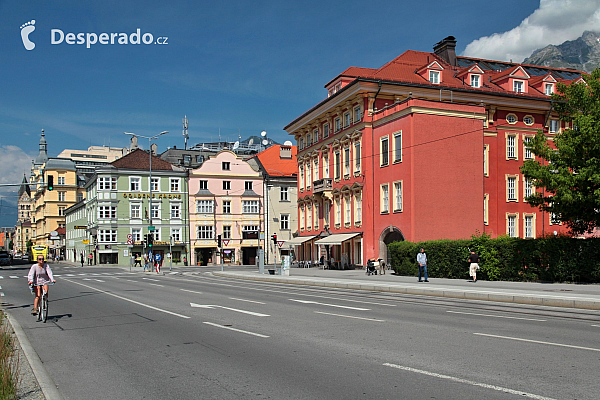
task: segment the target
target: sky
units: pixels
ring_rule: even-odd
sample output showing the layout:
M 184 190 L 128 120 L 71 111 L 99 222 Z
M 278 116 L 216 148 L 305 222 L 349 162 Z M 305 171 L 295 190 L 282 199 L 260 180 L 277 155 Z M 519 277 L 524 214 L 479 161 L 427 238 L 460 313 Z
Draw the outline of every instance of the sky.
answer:
M 282 128 L 328 95 L 322 86 L 350 66 L 378 68 L 407 50 L 432 51 L 433 45 L 451 34 L 457 38 L 457 53 L 468 56 L 519 62 L 539 48 L 575 39 L 585 31 L 600 27 L 600 0 L 503 0 L 499 2 L 430 0 L 425 7 L 414 1 L 267 0 L 210 2 L 189 0 L 149 1 L 108 0 L 95 2 L 76 0 L 0 0 L 0 184 L 21 183 L 24 173 L 29 176 L 32 161 L 38 153 L 40 134 L 44 128 L 50 157 L 55 157 L 64 149 L 86 149 L 91 145 L 127 147 L 130 139 L 123 131 L 149 136 L 168 131 L 156 141 L 160 153 L 173 145 L 183 148 L 182 119 L 186 114 L 189 121 L 189 145 L 221 139 L 232 141 L 267 131 L 268 137 L 280 143 L 292 139 Z M 16 218 L 17 187 L 0 187 L 0 227 L 14 226 Z M 147 141 L 141 138 L 140 147 L 147 147 Z

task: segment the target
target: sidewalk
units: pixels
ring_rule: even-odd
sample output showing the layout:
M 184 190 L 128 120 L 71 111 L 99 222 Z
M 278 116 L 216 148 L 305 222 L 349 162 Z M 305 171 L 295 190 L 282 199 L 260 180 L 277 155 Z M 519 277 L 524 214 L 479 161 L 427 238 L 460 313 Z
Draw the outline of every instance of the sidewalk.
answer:
M 398 276 L 389 271 L 384 275 L 367 276 L 364 270 L 323 270 L 319 268 L 291 268 L 289 276 L 261 274 L 256 271 L 213 271 L 212 275 L 238 279 L 336 288 L 386 292 L 452 298 L 546 306 L 596 310 L 600 310 L 600 285 L 592 284 L 542 283 L 528 282 L 484 281 L 470 282 L 466 280 L 434 278 L 429 277 L 429 283 L 423 282 L 419 283 L 417 277 Z

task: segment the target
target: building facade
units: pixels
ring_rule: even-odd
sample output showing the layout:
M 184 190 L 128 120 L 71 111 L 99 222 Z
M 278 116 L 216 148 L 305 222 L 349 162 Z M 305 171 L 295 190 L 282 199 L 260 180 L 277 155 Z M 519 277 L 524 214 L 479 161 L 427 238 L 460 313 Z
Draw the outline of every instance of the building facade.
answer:
M 232 263 L 250 265 L 257 263 L 259 247 L 263 245 L 259 238 L 264 229 L 263 220 L 263 182 L 261 174 L 240 156 L 229 150 L 223 150 L 203 161 L 200 167 L 189 171 L 189 199 L 191 242 L 193 253 L 192 261 L 194 265 L 203 265 L 223 263 Z M 221 259 L 218 249 L 217 237 L 221 236 L 223 255 Z
M 531 183 L 524 179 L 519 169 L 524 160 L 534 158 L 524 145 L 540 129 L 551 138 L 565 127 L 552 108 L 551 96 L 558 82 L 571 83 L 581 78 L 580 72 L 455 56 L 455 38 L 449 37 L 435 45 L 433 53 L 408 51 L 378 69 L 351 67 L 325 85 L 328 97 L 290 123 L 285 129 L 296 139 L 298 146 L 298 220 L 304 260 L 325 254 L 339 266 L 365 263 L 370 257 L 388 259 L 387 244 L 400 240 L 414 241 L 467 238 L 476 233 L 487 233 L 494 237 L 505 235 L 526 238 L 565 232 L 565 228 L 552 216 L 531 207 L 523 200 L 534 190 Z

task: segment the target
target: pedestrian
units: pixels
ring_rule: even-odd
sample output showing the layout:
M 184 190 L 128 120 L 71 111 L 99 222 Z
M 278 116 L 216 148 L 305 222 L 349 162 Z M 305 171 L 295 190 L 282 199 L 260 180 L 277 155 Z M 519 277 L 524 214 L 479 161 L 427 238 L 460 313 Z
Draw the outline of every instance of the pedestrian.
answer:
M 380 275 L 384 275 L 385 274 L 386 264 L 384 260 L 380 258 L 377 260 L 379 261 L 380 271 Z
M 479 266 L 480 258 L 474 250 L 470 250 L 470 255 L 468 259 L 468 260 L 470 264 L 469 273 L 472 278 L 472 281 L 475 282 L 477 281 L 476 275 L 476 271 L 480 268 Z
M 81 266 L 83 269 L 84 265 L 84 255 L 82 251 L 80 254 L 80 260 Z
M 93 255 L 91 252 L 88 256 L 88 265 L 91 266 L 92 264 Z
M 134 267 L 142 267 L 141 262 L 142 258 L 141 260 L 141 255 L 142 254 L 138 253 L 137 252 L 135 260 L 135 264 Z
M 424 276 L 424 282 L 429 282 L 428 280 L 427 267 L 427 257 L 424 248 L 421 248 L 419 253 L 417 255 L 417 260 L 419 271 L 418 281 L 422 283 L 422 279 L 421 278 L 423 274 Z
M 143 272 L 146 272 L 147 269 L 149 269 L 148 262 L 149 264 L 149 259 L 148 254 L 144 253 L 144 265 Z

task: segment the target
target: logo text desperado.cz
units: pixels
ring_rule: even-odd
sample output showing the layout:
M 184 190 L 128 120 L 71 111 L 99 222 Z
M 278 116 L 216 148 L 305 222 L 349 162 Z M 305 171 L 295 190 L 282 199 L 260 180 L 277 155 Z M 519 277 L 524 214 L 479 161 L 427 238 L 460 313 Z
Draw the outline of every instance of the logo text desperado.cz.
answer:
M 136 31 L 128 35 L 127 33 L 102 33 L 98 34 L 94 33 L 65 33 L 59 29 L 51 29 L 51 44 L 56 45 L 64 43 L 71 45 L 80 45 L 85 44 L 87 48 L 98 43 L 104 45 L 111 45 L 144 44 L 148 45 L 153 44 L 166 45 L 169 37 L 158 37 L 155 42 L 154 37 L 151 33 L 141 34 L 141 30 L 139 27 Z

